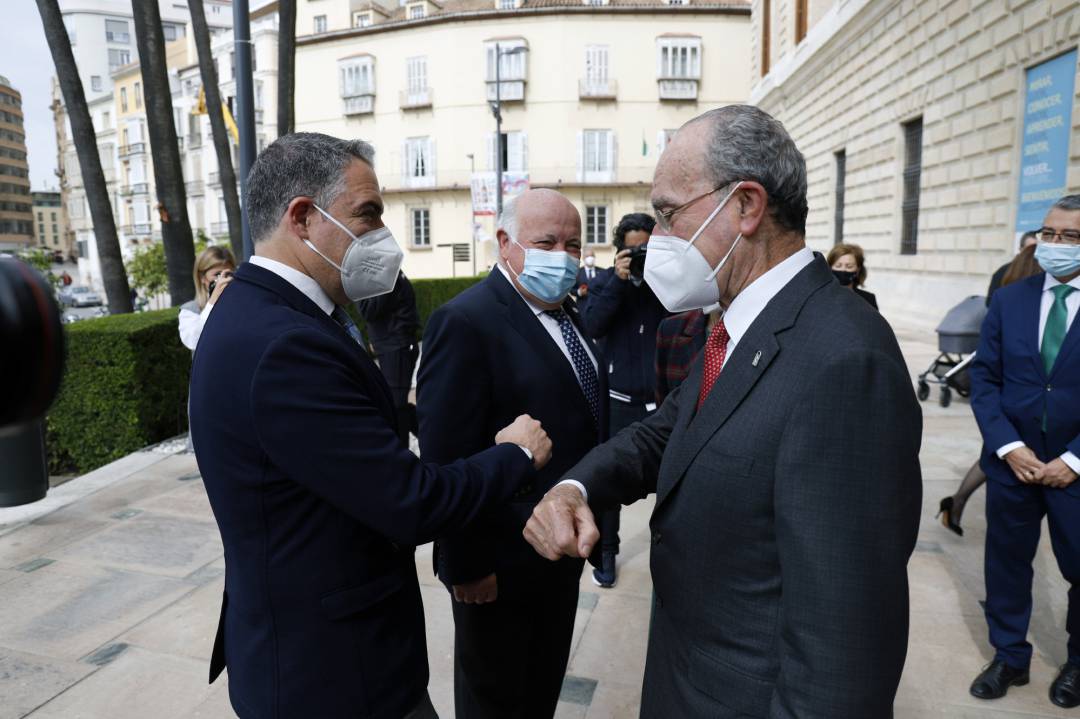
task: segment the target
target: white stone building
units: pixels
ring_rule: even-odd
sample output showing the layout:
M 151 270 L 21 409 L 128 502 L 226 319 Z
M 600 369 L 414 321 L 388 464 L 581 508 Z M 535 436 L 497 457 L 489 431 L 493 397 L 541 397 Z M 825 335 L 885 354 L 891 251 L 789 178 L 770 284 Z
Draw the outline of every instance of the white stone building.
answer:
M 860 244 L 866 249 L 869 283 L 885 313 L 929 326 L 936 325 L 948 308 L 969 295 L 985 293 L 992 271 L 1013 256 L 1019 231 L 1038 228 L 1046 204 L 1064 193 L 1080 191 L 1080 120 L 1076 52 L 1080 36 L 1080 3 L 1065 0 L 753 0 L 752 101 L 781 120 L 807 158 L 809 177 L 808 241 L 823 252 L 838 240 Z

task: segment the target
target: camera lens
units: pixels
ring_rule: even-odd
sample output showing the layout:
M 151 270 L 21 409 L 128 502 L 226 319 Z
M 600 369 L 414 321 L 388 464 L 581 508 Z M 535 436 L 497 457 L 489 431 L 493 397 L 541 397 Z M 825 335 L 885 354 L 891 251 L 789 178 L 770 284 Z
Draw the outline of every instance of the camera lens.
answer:
M 61 326 L 61 316 L 49 284 L 32 268 L 20 260 L 0 258 L 0 348 L 0 375 L 6 379 L 0 386 L 0 427 L 24 422 L 41 417 L 55 398 L 62 378 L 64 354 L 64 337 Z

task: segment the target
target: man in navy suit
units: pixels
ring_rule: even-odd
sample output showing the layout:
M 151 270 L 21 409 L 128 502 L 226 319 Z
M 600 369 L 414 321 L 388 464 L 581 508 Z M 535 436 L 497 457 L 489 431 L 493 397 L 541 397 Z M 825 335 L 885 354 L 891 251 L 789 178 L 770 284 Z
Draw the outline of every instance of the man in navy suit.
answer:
M 525 542 L 521 533 L 535 504 L 563 473 L 598 443 L 606 426 L 606 387 L 597 349 L 581 328 L 577 307 L 567 294 L 573 289 L 581 250 L 581 218 L 572 204 L 553 190 L 531 190 L 506 203 L 498 228 L 499 261 L 485 281 L 458 296 L 432 314 L 426 329 L 418 381 L 419 438 L 423 457 L 447 463 L 490 447 L 492 430 L 507 418 L 526 412 L 541 421 L 558 450 L 549 464 L 506 505 L 485 513 L 464 531 L 437 542 L 436 572 L 450 590 L 455 626 L 455 705 L 458 719 L 550 719 L 555 711 L 571 645 L 582 560 L 570 558 L 554 563 L 543 560 Z
M 981 699 L 994 699 L 1004 696 L 1010 686 L 1028 684 L 1032 646 L 1026 638 L 1032 607 L 1032 561 L 1036 553 L 1043 516 L 1048 520 L 1052 545 L 1060 570 L 1070 585 L 1066 630 L 1069 636 L 1067 660 L 1048 691 L 1053 704 L 1067 708 L 1080 706 L 1080 482 L 1080 327 L 1076 319 L 1080 301 L 1080 195 L 1069 195 L 1056 202 L 1045 217 L 1035 256 L 1045 272 L 995 291 L 981 332 L 979 348 L 971 368 L 972 406 L 985 442 L 981 466 L 987 477 L 987 532 L 985 556 L 986 605 L 985 613 L 995 657 L 971 685 L 971 693 Z
M 597 277 L 601 270 L 596 265 L 596 261 L 595 250 L 591 247 L 585 247 L 582 251 L 582 265 L 578 272 L 575 288 L 572 292 L 573 296 L 577 298 L 577 303 L 580 311 L 588 300 L 589 286 Z
M 190 407 L 198 463 L 223 541 L 226 565 L 225 592 L 210 671 L 211 682 L 228 666 L 231 705 L 241 718 L 289 717 L 418 719 L 436 716 L 426 693 L 428 677 L 423 611 L 414 562 L 414 546 L 459 529 L 529 484 L 550 456 L 550 442 L 537 422 L 523 416 L 491 438 L 482 452 L 442 467 L 420 461 L 397 436 L 392 392 L 358 341 L 359 334 L 341 307 L 393 287 L 401 254 L 382 222 L 383 207 L 370 144 L 310 133 L 282 136 L 259 155 L 251 171 L 246 202 L 256 254 L 236 271 L 230 291 L 205 326 L 193 364 Z

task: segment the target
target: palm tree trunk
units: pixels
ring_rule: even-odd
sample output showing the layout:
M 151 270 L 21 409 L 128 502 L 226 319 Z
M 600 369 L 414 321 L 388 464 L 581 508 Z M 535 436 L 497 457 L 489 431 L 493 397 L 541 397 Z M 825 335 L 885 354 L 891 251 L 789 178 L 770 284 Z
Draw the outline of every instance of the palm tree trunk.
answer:
M 219 168 L 219 176 L 228 222 L 231 250 L 239 262 L 243 257 L 242 220 L 237 188 L 237 181 L 230 150 L 230 142 L 224 120 L 216 67 L 213 59 L 208 28 L 206 21 L 203 0 L 189 0 L 193 31 L 205 96 L 205 101 L 211 125 L 212 137 Z
M 292 133 L 294 129 L 295 44 L 296 4 L 295 0 L 279 0 L 278 61 L 278 87 L 277 120 L 279 136 Z
M 194 262 L 194 245 L 186 205 L 186 196 L 176 130 L 173 119 L 173 107 L 167 73 L 164 40 L 158 2 L 132 2 L 136 40 L 140 62 L 148 130 L 150 141 L 171 302 L 174 307 L 195 298 L 195 290 L 191 275 Z
M 109 312 L 113 314 L 133 312 L 132 300 L 118 240 L 112 206 L 101 164 L 95 132 L 69 38 L 57 0 L 36 0 L 53 59 L 71 127 L 93 225 L 98 256 Z

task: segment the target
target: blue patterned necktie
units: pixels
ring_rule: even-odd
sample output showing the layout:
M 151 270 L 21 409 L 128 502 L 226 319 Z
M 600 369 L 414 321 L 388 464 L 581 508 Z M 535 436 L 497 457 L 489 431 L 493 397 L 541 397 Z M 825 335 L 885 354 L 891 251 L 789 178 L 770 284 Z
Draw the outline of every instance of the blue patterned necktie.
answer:
M 363 347 L 364 343 L 363 338 L 358 328 L 346 311 L 341 306 L 336 306 L 331 314 L 331 318 L 341 325 L 356 342 Z
M 572 322 L 566 312 L 560 309 L 546 310 L 545 313 L 557 321 L 563 338 L 569 352 L 575 372 L 595 423 L 599 426 L 599 385 L 596 370 L 586 350 L 579 339 Z

